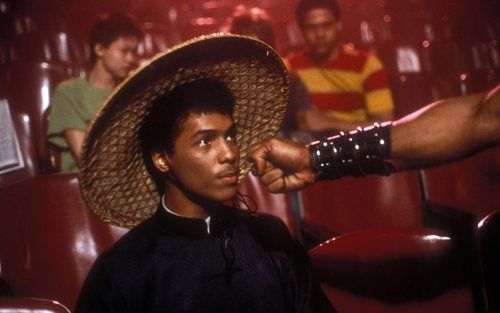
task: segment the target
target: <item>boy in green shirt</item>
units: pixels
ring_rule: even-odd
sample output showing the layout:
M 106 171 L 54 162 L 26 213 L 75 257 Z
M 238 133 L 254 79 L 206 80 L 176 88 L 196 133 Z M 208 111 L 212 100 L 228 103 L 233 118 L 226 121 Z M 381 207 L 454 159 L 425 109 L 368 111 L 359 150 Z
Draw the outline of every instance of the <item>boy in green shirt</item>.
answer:
M 91 69 L 85 77 L 72 79 L 64 82 L 57 86 L 51 104 L 50 118 L 48 128 L 48 137 L 50 142 L 61 149 L 61 172 L 77 172 L 80 158 L 80 150 L 88 126 L 103 101 L 111 92 L 137 65 L 137 46 L 142 37 L 142 32 L 130 16 L 123 14 L 110 14 L 98 17 L 91 29 L 89 37 L 89 44 L 91 52 Z

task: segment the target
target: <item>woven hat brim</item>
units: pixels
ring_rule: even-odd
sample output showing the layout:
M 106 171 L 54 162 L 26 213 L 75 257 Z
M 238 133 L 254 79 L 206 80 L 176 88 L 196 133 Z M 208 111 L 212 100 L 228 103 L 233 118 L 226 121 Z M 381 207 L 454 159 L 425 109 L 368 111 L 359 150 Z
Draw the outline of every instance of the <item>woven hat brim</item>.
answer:
M 280 57 L 271 47 L 260 41 L 244 36 L 215 34 L 194 39 L 162 53 L 133 73 L 128 79 L 118 86 L 111 96 L 106 100 L 91 124 L 82 149 L 82 166 L 80 174 L 80 184 L 83 197 L 87 204 L 100 218 L 108 223 L 124 227 L 133 227 L 153 214 L 159 201 L 159 196 L 156 187 L 143 162 L 139 135 L 142 125 L 156 98 L 182 84 L 204 78 L 216 79 L 226 84 L 234 96 L 235 104 L 233 117 L 237 130 L 237 140 L 240 151 L 240 181 L 252 167 L 246 159 L 253 147 L 275 135 L 279 128 L 284 115 L 288 98 L 288 77 L 286 69 Z

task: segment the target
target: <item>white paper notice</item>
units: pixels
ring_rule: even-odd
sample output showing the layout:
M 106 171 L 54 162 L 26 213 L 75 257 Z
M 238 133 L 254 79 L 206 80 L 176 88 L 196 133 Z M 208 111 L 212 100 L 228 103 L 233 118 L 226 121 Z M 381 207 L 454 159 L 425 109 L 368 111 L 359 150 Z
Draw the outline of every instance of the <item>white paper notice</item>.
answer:
M 19 169 L 24 167 L 24 164 L 13 122 L 8 103 L 6 100 L 2 99 L 0 102 L 0 175 L 11 171 Z

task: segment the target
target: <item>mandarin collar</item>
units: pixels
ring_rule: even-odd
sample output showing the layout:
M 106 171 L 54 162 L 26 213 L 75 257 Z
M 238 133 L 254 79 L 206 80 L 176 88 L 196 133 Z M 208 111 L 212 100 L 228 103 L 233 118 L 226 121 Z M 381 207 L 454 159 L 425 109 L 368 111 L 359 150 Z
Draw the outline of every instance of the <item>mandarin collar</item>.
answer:
M 215 209 L 213 213 L 210 216 L 210 227 L 211 233 L 208 233 L 207 229 L 207 225 L 204 219 L 196 218 L 190 218 L 177 215 L 167 212 L 160 201 L 156 211 L 152 219 L 157 222 L 163 230 L 170 234 L 183 235 L 181 236 L 204 237 L 217 236 L 219 233 L 232 226 L 236 220 L 238 215 L 238 209 L 221 205 Z

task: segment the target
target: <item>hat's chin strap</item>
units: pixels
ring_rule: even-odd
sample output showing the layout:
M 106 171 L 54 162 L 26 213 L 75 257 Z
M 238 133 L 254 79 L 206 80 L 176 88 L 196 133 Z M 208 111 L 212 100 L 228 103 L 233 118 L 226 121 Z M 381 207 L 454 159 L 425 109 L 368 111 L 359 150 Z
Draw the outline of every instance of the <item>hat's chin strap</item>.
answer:
M 364 128 L 358 127 L 358 130 L 348 133 L 340 132 L 339 135 L 327 138 L 320 141 L 314 142 L 309 145 L 309 155 L 311 168 L 319 174 L 319 180 L 330 179 L 336 179 L 346 176 L 361 177 L 370 174 L 377 174 L 387 176 L 398 169 L 389 161 L 385 159 L 390 157 L 391 148 L 390 131 L 393 122 L 387 122 L 382 124 L 376 123 L 372 126 Z

